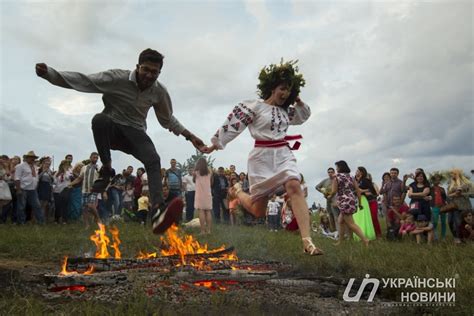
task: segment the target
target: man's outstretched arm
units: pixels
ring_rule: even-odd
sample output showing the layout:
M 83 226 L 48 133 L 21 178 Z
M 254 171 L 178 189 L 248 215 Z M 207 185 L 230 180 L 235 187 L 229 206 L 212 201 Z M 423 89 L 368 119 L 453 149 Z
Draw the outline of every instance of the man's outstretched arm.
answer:
M 111 70 L 95 74 L 87 75 L 77 72 L 59 72 L 43 63 L 38 63 L 35 67 L 36 74 L 40 77 L 55 85 L 65 88 L 73 89 L 81 92 L 94 93 L 104 93 L 114 88 L 114 79 L 118 74 Z

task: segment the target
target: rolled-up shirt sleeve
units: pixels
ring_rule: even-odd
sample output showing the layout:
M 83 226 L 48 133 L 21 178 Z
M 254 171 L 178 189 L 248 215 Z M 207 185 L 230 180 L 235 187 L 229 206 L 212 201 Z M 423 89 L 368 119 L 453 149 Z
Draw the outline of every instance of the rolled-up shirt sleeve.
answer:
M 163 86 L 163 90 L 161 96 L 158 103 L 154 104 L 153 107 L 155 111 L 156 116 L 161 126 L 167 129 L 176 135 L 180 135 L 185 129 L 185 128 L 177 119 L 173 114 L 172 104 L 171 99 L 167 91 Z

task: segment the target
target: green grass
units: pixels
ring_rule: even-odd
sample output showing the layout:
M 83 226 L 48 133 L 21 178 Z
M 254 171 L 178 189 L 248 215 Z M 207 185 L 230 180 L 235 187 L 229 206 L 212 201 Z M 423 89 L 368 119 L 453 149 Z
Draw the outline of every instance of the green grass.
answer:
M 348 241 L 337 247 L 333 245 L 333 241 L 316 235 L 313 239 L 325 252 L 324 256 L 313 257 L 303 254 L 299 235 L 284 231 L 270 232 L 263 226 L 251 227 L 216 225 L 212 235 L 198 238 L 201 243 L 207 243 L 211 249 L 223 244 L 236 247 L 238 257 L 244 259 L 273 260 L 291 264 L 298 273 L 361 279 L 367 274 L 377 278 L 410 278 L 414 277 L 451 278 L 458 274 L 459 278 L 456 282 L 456 306 L 449 309 L 434 309 L 429 312 L 469 314 L 473 314 L 472 297 L 474 290 L 474 244 L 455 246 L 450 240 L 429 246 L 425 244 L 418 245 L 412 241 L 390 242 L 383 240 L 372 242 L 369 248 L 363 247 L 361 243 Z M 17 261 L 54 267 L 51 272 L 58 272 L 63 256 L 82 256 L 87 252 L 93 253 L 95 248 L 89 238 L 94 229 L 85 230 L 80 223 L 67 225 L 50 225 L 41 227 L 30 225 L 23 226 L 5 225 L 0 226 L 0 262 Z M 113 312 L 106 306 L 92 302 L 74 302 L 56 306 L 55 312 L 69 314 L 105 315 L 112 314 L 127 314 L 131 311 L 145 311 L 156 312 L 156 305 L 139 293 L 131 293 L 131 300 L 115 306 Z M 159 238 L 151 233 L 149 227 L 145 228 L 133 223 L 118 223 L 122 242 L 121 249 L 123 257 L 135 257 L 140 250 L 154 251 L 159 243 Z M 17 293 L 2 293 L 0 304 L 0 314 L 28 314 L 32 315 L 50 313 L 52 307 L 38 298 L 23 296 Z M 386 291 L 383 295 L 396 300 L 397 291 Z M 158 314 L 173 314 L 172 310 L 161 309 Z M 189 229 L 187 233 L 197 234 L 198 229 Z M 253 311 L 258 313 L 259 307 L 255 305 Z

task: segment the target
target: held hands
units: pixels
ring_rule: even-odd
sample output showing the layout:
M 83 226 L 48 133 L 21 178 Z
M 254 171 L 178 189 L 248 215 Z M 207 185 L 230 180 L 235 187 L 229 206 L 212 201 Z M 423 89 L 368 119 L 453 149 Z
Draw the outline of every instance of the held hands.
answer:
M 214 145 L 213 145 L 209 147 L 207 145 L 202 152 L 208 154 L 212 153 L 213 151 L 217 149 L 218 148 Z
M 35 67 L 35 69 L 37 76 L 42 77 L 46 75 L 48 71 L 48 68 L 46 64 L 44 63 L 37 63 Z

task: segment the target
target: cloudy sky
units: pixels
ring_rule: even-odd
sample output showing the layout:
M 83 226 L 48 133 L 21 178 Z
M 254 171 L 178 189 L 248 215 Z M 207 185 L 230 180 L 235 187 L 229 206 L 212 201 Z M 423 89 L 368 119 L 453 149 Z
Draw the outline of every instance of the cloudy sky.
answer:
M 235 104 L 242 100 L 256 98 L 257 73 L 265 65 L 284 59 L 297 59 L 307 82 L 300 97 L 312 107 L 312 117 L 303 125 L 290 129 L 289 133 L 304 135 L 302 148 L 295 153 L 301 170 L 311 188 L 325 177 L 326 169 L 340 159 L 345 159 L 354 170 L 359 165 L 367 167 L 378 183 L 383 172 L 394 166 L 407 173 L 420 166 L 428 171 L 460 167 L 467 171 L 474 169 L 473 48 L 473 5 L 471 1 L 228 1 L 97 1 L 16 1 L 2 0 L 0 4 L 1 18 L 0 153 L 21 155 L 32 149 L 39 155 L 55 155 L 56 163 L 68 153 L 72 153 L 76 160 L 86 158 L 95 148 L 90 127 L 91 116 L 103 109 L 100 95 L 80 93 L 54 86 L 34 75 L 34 63 L 44 62 L 58 70 L 80 71 L 87 74 L 113 68 L 134 69 L 139 51 L 151 47 L 165 54 L 165 64 L 159 79 L 168 89 L 173 100 L 175 116 L 189 129 L 207 142 Z M 148 131 L 160 154 L 165 167 L 174 156 L 180 163 L 194 153 L 193 147 L 182 138 L 178 138 L 160 126 L 151 111 L 148 120 Z M 253 144 L 247 131 L 222 151 L 213 154 L 217 165 L 236 164 L 239 171 L 246 170 L 247 156 Z M 114 167 L 120 170 L 128 165 L 139 166 L 139 161 L 122 153 L 113 152 Z M 310 201 L 321 199 L 314 189 L 310 189 Z

